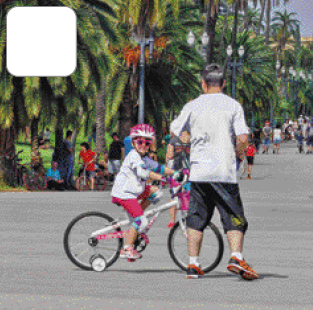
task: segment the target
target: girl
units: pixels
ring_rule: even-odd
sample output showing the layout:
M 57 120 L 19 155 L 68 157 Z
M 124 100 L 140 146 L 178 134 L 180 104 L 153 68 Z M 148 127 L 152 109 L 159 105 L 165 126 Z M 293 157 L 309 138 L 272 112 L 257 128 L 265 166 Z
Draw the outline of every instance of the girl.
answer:
M 246 155 L 248 163 L 248 174 L 247 179 L 251 179 L 251 173 L 254 160 L 254 157 L 257 151 L 254 144 L 251 142 L 249 142 L 248 147 L 246 149 Z M 244 175 L 244 172 L 243 173 Z
M 275 149 L 277 153 L 278 156 L 279 152 L 279 148 L 281 141 L 282 143 L 283 135 L 282 130 L 279 128 L 281 127 L 279 123 L 276 126 L 276 127 L 273 132 L 273 141 L 274 147 L 273 154 L 275 154 Z
M 138 234 L 142 233 L 148 225 L 148 221 L 143 212 L 150 204 L 150 202 L 156 203 L 162 196 L 162 191 L 156 186 L 147 186 L 145 181 L 149 179 L 161 181 L 162 174 L 169 175 L 173 175 L 174 180 L 181 178 L 181 172 L 175 171 L 157 163 L 148 157 L 149 148 L 155 139 L 155 133 L 152 127 L 146 124 L 138 124 L 131 129 L 130 134 L 132 141 L 133 149 L 129 153 L 122 164 L 120 172 L 117 174 L 115 182 L 112 189 L 112 202 L 122 206 L 128 213 L 130 218 L 131 226 L 125 238 L 126 243 L 120 254 L 120 258 L 127 258 L 133 261 L 142 257 L 141 254 L 136 251 L 133 246 Z

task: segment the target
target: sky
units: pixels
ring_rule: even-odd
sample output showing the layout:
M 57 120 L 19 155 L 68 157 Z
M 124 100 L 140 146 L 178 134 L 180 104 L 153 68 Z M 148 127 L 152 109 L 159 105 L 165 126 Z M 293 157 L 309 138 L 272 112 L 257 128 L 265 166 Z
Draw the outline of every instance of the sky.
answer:
M 278 11 L 278 10 L 282 12 L 286 9 L 288 13 L 294 12 L 298 14 L 293 16 L 298 20 L 301 22 L 300 25 L 301 37 L 313 37 L 313 0 L 290 0 L 288 4 L 284 5 L 283 0 L 279 1 L 281 2 L 280 6 L 276 7 L 273 8 L 273 12 Z

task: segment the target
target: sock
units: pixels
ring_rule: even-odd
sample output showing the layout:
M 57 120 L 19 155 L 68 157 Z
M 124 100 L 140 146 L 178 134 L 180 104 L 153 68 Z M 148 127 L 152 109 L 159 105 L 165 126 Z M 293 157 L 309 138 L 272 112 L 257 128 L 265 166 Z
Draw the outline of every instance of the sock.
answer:
M 124 248 L 125 251 L 132 246 L 128 245 L 125 245 Z
M 237 259 L 242 260 L 243 260 L 243 256 L 242 253 L 238 252 L 232 252 L 231 256 L 235 256 Z
M 200 266 L 199 259 L 199 257 L 191 257 L 190 255 L 190 265 L 194 265 L 198 267 Z

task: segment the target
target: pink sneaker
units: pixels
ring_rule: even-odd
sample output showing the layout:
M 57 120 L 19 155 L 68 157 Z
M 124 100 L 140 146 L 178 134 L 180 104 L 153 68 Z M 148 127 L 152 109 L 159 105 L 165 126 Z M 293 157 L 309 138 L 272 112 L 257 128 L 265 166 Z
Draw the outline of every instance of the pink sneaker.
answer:
M 127 248 L 129 249 L 125 250 L 122 248 L 120 252 L 120 258 L 124 258 L 131 259 L 133 261 L 137 259 L 143 258 L 142 257 L 142 255 L 132 248 Z

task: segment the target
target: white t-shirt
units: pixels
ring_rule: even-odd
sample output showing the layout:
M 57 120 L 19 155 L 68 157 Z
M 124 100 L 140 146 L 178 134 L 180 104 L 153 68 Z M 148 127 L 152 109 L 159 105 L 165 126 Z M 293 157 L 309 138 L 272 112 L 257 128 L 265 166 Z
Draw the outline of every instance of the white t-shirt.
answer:
M 135 199 L 145 190 L 146 181 L 137 175 L 138 168 L 142 168 L 148 171 L 152 170 L 156 172 L 160 172 L 162 166 L 148 157 L 141 157 L 137 151 L 133 149 L 129 152 L 124 161 L 121 167 L 120 171 L 117 175 L 112 189 L 111 196 L 122 199 Z
M 244 112 L 240 103 L 228 96 L 220 93 L 214 94 L 204 94 L 185 105 L 177 119 L 172 122 L 171 126 L 171 130 L 176 136 L 180 136 L 182 132 L 186 130 L 190 132 L 191 149 L 190 156 L 191 169 L 190 173 L 190 181 L 199 182 L 216 182 L 237 183 L 236 162 L 236 156 L 235 152 L 236 142 L 236 136 L 249 133 L 244 117 Z
M 282 133 L 281 129 L 275 128 L 273 131 L 273 139 L 281 139 L 281 131 Z

